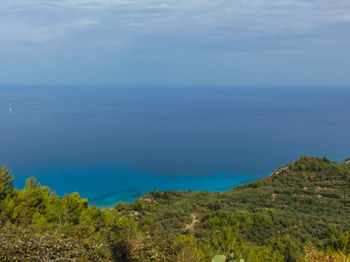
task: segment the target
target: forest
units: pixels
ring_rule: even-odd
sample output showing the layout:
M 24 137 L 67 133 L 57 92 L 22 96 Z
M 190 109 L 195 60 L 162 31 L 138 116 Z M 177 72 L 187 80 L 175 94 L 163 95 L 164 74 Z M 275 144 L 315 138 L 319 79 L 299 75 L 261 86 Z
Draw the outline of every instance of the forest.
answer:
M 218 262 L 225 261 L 229 262 L 282 261 L 290 262 L 309 261 L 350 262 L 350 158 L 341 163 L 331 161 L 325 158 L 302 157 L 288 165 L 277 168 L 271 175 L 254 182 L 234 188 L 226 192 L 164 191 L 152 191 L 130 204 L 119 203 L 112 209 L 101 209 L 91 205 L 77 193 L 60 196 L 53 190 L 40 184 L 34 177 L 28 178 L 24 188 L 20 190 L 13 187 L 14 175 L 4 164 L 0 170 L 0 261 L 116 261 L 135 262 L 139 261 Z

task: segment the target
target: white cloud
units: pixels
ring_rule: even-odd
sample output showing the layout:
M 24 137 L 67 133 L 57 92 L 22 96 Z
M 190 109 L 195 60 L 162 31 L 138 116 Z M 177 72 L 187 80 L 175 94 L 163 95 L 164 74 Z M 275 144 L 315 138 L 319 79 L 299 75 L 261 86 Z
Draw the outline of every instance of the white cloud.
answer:
M 349 14 L 342 15 L 336 19 L 336 21 L 343 22 L 350 22 L 350 11 Z
M 274 0 L 195 0 L 191 1 L 179 0 L 49 0 L 3 0 L 0 4 L 0 37 L 9 40 L 17 41 L 21 40 L 37 42 L 46 41 L 64 35 L 71 38 L 82 33 L 95 30 L 100 43 L 103 39 L 107 42 L 130 42 L 145 38 L 169 37 L 176 40 L 218 44 L 229 44 L 237 40 L 248 40 L 266 37 L 273 38 L 282 37 L 290 37 L 316 33 L 338 23 L 350 21 L 350 0 Z

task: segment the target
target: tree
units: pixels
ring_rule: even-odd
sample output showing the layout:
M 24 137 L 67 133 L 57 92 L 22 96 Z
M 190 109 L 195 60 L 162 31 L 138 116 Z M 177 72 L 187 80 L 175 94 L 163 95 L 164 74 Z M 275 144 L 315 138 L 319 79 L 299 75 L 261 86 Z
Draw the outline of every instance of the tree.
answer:
M 18 194 L 15 200 L 16 204 L 13 214 L 12 219 L 16 220 L 16 224 L 27 225 L 32 223 L 33 215 L 37 212 L 36 218 L 38 218 L 38 214 L 44 215 L 46 211 L 46 208 L 49 196 L 50 189 L 45 186 L 41 186 L 34 177 L 32 177 L 28 179 L 27 178 L 25 188 L 22 190 L 18 191 Z
M 0 168 L 0 201 L 1 201 L 6 198 L 7 195 L 12 193 L 13 189 L 13 186 L 14 176 L 13 176 L 11 171 L 4 165 Z
M 79 194 L 76 192 L 71 194 L 65 195 L 62 198 L 63 204 L 63 208 L 65 212 L 65 223 L 71 223 L 69 224 L 75 225 L 79 224 L 80 216 L 81 216 L 81 212 L 88 207 L 88 200 L 86 199 L 82 199 Z
M 293 262 L 298 261 L 298 259 L 301 255 L 302 252 L 299 245 L 294 241 L 290 235 L 287 234 L 280 238 L 278 238 L 272 239 L 271 244 L 272 249 L 278 251 L 282 256 L 283 254 L 285 262 Z

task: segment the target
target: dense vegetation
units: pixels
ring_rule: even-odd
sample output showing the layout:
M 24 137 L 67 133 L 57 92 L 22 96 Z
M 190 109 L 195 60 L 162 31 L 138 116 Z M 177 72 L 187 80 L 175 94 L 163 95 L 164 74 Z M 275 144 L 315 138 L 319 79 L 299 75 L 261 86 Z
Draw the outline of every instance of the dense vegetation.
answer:
M 320 159 L 304 157 L 276 170 L 272 175 L 249 184 L 235 188 L 227 192 L 198 192 L 152 191 L 131 204 L 117 204 L 115 208 L 102 210 L 88 205 L 88 201 L 82 198 L 76 193 L 60 197 L 48 188 L 39 184 L 34 178 L 29 178 L 24 189 L 20 190 L 13 188 L 13 175 L 4 165 L 0 170 L 0 261 L 187 261 L 216 261 L 263 261 L 350 261 L 350 159 L 343 163 L 331 162 L 326 158 Z

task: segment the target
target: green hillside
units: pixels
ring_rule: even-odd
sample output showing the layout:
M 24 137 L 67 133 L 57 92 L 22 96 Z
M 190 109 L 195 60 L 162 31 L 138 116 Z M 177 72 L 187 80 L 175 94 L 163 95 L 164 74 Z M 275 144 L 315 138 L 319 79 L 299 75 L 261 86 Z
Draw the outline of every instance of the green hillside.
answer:
M 4 166 L 0 172 L 0 261 L 60 261 L 113 261 L 211 261 L 216 254 L 225 255 L 228 261 L 244 259 L 246 261 L 349 261 L 350 245 L 350 160 L 343 163 L 331 162 L 326 158 L 320 159 L 308 157 L 303 157 L 298 160 L 280 168 L 267 177 L 246 185 L 235 188 L 227 192 L 202 192 L 182 191 L 150 192 L 131 204 L 119 204 L 113 209 L 104 210 L 88 206 L 87 200 L 81 199 L 77 193 L 59 197 L 47 187 L 40 186 L 33 177 L 28 180 L 25 189 L 17 190 L 12 187 L 13 177 Z

